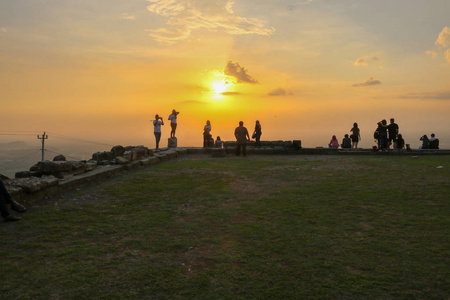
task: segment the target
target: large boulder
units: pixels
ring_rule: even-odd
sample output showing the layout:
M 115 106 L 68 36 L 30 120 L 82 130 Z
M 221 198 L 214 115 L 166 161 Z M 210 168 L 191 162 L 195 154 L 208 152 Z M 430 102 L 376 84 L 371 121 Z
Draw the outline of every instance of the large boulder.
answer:
M 124 152 L 125 152 L 125 148 L 124 147 L 120 145 L 115 145 L 117 146 L 112 147 L 111 151 L 114 155 L 115 157 L 122 156 L 123 156 Z
M 55 156 L 53 159 L 53 161 L 66 161 L 66 157 L 63 155 L 62 154 Z
M 98 162 L 108 161 L 112 161 L 115 157 L 115 154 L 111 151 L 105 151 L 103 152 L 97 152 L 92 155 L 92 160 L 94 160 Z

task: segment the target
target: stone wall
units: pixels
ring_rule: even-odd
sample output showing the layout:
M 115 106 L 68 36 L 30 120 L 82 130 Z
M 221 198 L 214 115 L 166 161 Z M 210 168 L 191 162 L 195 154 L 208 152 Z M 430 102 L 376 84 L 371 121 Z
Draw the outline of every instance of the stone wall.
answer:
M 41 197 L 47 194 L 45 191 L 55 190 L 64 191 L 64 187 L 72 188 L 79 183 L 89 183 L 91 178 L 97 180 L 115 175 L 125 171 L 141 167 L 176 158 L 180 155 L 188 153 L 185 149 L 174 149 L 164 148 L 157 152 L 155 152 L 143 146 L 130 146 L 124 147 L 119 145 L 114 147 L 109 151 L 99 152 L 93 153 L 91 160 L 75 161 L 67 161 L 63 155 L 58 155 L 51 161 L 40 161 L 34 165 L 27 171 L 16 172 L 14 179 L 10 179 L 4 180 L 7 189 L 14 198 L 18 199 L 31 198 L 27 196 Z

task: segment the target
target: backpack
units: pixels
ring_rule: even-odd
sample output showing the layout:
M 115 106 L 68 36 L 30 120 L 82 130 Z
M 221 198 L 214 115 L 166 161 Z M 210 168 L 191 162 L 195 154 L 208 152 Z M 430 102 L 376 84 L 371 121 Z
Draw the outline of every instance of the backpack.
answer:
M 374 133 L 374 139 L 379 139 L 380 135 L 378 130 L 377 129 Z

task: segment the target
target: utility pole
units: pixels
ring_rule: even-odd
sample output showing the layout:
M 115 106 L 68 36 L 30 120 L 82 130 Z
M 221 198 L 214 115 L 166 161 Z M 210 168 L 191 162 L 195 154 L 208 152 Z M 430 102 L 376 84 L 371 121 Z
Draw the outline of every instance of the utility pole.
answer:
M 44 144 L 45 139 L 48 139 L 48 135 L 46 135 L 45 131 L 42 136 L 41 138 L 38 134 L 37 138 L 40 139 L 42 139 L 42 149 L 41 147 L 42 155 L 42 161 L 44 161 L 44 153 L 45 149 Z

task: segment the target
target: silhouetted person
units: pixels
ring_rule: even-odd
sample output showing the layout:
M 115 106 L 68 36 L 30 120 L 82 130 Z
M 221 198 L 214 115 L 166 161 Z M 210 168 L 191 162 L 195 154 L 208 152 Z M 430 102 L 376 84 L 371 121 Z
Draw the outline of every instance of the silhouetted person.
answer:
M 398 134 L 397 137 L 395 144 L 395 149 L 404 149 L 405 147 L 405 142 L 402 136 L 402 134 Z
M 262 134 L 262 130 L 260 122 L 257 120 L 255 125 L 255 129 L 253 134 L 252 137 L 255 138 L 256 143 L 256 147 L 261 147 L 260 138 Z
M 220 137 L 221 136 L 217 136 L 215 143 L 215 147 L 218 148 L 222 148 L 223 146 L 223 142 Z
M 154 133 L 156 142 L 156 149 L 159 149 L 159 144 L 161 137 L 161 126 L 164 125 L 163 118 L 156 114 L 155 116 L 155 120 L 153 120 L 154 129 Z
M 203 148 L 210 147 L 210 140 L 212 139 L 211 130 L 212 130 L 210 121 L 208 119 L 205 126 L 204 125 L 203 140 Z
M 388 126 L 388 135 L 389 133 L 388 142 L 388 146 L 393 145 L 393 149 L 396 149 L 396 141 L 399 129 L 399 126 L 395 123 L 394 122 L 394 118 L 392 118 L 390 119 L 390 123 Z
M 250 139 L 250 137 L 247 128 L 243 126 L 243 121 L 239 121 L 239 127 L 236 128 L 234 133 L 237 141 L 236 151 L 236 155 L 239 156 L 240 154 L 240 150 L 242 147 L 243 152 L 243 156 L 246 156 L 246 144 Z
M 429 140 L 427 136 L 428 135 L 425 135 L 420 138 L 420 139 L 422 142 L 422 146 L 418 147 L 421 149 L 429 149 Z
M 328 148 L 337 148 L 339 147 L 339 143 L 336 136 L 334 135 L 333 135 L 328 146 L 330 147 Z
M 16 221 L 21 220 L 21 218 L 10 214 L 9 210 L 7 205 L 10 204 L 11 209 L 22 213 L 26 211 L 26 208 L 17 202 L 13 200 L 11 196 L 7 190 L 2 179 L 0 177 L 0 211 L 2 216 L 5 221 Z
M 353 126 L 350 131 L 352 132 L 351 137 L 352 143 L 351 148 L 355 150 L 357 149 L 358 143 L 361 138 L 360 135 L 360 130 L 357 123 L 354 123 Z
M 352 148 L 352 141 L 347 133 L 346 135 L 345 133 L 345 137 L 343 139 L 341 146 L 343 149 L 347 149 Z
M 171 129 L 170 138 L 175 137 L 175 134 L 177 126 L 177 115 L 180 113 L 175 111 L 177 110 L 173 109 L 172 113 L 173 114 L 169 115 L 168 120 L 172 121 L 171 122 Z
M 439 139 L 436 138 L 434 132 L 433 134 L 432 132 L 431 137 L 429 140 L 429 149 L 439 149 Z
M 381 151 L 387 151 L 388 149 L 388 144 L 387 131 L 388 127 L 387 122 L 385 119 L 378 123 L 378 129 L 377 129 L 379 133 L 378 148 Z

